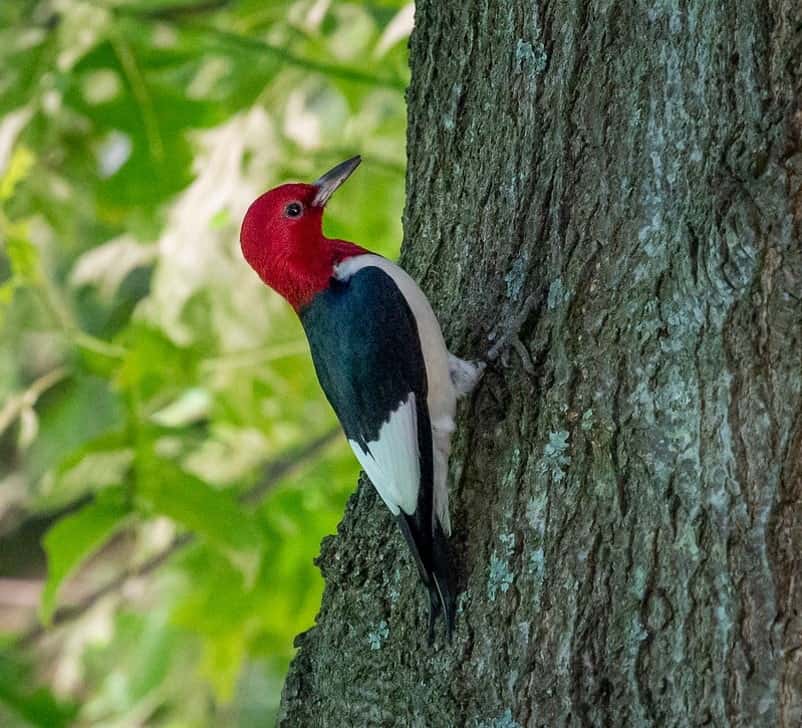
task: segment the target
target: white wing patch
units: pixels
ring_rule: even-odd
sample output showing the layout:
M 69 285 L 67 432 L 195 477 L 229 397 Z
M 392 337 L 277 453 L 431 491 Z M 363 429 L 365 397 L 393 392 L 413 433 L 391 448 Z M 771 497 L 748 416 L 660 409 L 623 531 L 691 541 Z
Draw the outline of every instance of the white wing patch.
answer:
M 417 427 L 417 416 L 414 393 L 410 393 L 407 399 L 390 415 L 389 420 L 382 425 L 377 440 L 366 443 L 369 450 L 366 454 L 358 442 L 349 439 L 349 443 L 360 464 L 373 484 L 382 499 L 394 515 L 398 515 L 400 509 L 409 516 L 416 510 L 420 480 L 420 466 Z

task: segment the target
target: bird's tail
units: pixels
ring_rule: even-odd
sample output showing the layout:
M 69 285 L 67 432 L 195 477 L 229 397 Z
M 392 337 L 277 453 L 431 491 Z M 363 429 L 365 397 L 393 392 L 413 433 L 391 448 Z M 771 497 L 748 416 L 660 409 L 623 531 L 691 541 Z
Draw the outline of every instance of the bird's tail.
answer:
M 450 643 L 452 637 L 456 607 L 454 592 L 452 586 L 452 578 L 450 564 L 450 551 L 445 534 L 437 518 L 435 518 L 432 545 L 431 574 L 434 590 L 430 586 L 430 593 L 435 590 L 439 599 L 439 605 L 442 609 L 446 628 L 447 637 Z M 433 637 L 433 622 L 437 614 L 430 616 L 430 643 Z
M 449 548 L 445 534 L 437 518 L 430 536 L 420 529 L 414 519 L 401 512 L 397 518 L 401 530 L 412 552 L 422 580 L 428 589 L 430 598 L 430 614 L 428 630 L 428 642 L 432 645 L 434 634 L 434 625 L 437 617 L 442 613 L 445 623 L 447 636 L 450 642 L 452 637 L 455 614 L 455 601 L 451 577 Z

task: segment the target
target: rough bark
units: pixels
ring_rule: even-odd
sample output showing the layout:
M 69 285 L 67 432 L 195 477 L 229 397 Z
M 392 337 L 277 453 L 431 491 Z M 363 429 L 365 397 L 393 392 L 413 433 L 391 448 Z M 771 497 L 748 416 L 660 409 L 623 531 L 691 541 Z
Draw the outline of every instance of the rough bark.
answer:
M 453 350 L 466 357 L 484 353 L 493 328 L 509 326 L 531 295 L 534 302 L 506 368 L 495 367 L 462 410 L 452 463 L 453 546 L 462 591 L 454 644 L 425 645 L 426 598 L 389 515 L 364 481 L 350 503 L 337 537 L 325 540 L 319 562 L 327 584 L 317 627 L 302 636 L 283 694 L 282 725 L 490 726 L 631 725 L 799 726 L 802 719 L 802 12 L 796 0 L 589 2 L 419 0 L 411 50 L 408 192 L 403 262 L 431 297 Z

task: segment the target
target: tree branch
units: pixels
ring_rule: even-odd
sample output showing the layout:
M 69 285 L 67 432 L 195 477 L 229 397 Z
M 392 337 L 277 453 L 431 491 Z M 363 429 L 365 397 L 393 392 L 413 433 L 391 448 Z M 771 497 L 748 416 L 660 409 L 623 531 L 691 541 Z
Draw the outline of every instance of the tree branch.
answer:
M 321 62 L 308 58 L 296 55 L 284 48 L 270 44 L 264 41 L 217 28 L 206 24 L 192 23 L 187 26 L 202 32 L 224 44 L 236 46 L 242 49 L 256 51 L 277 57 L 285 63 L 328 76 L 358 83 L 382 87 L 404 92 L 406 84 L 398 79 L 378 77 L 349 67 Z
M 353 68 L 321 62 L 295 54 L 285 48 L 273 45 L 265 41 L 229 31 L 204 23 L 192 22 L 178 23 L 174 8 L 169 15 L 154 16 L 154 12 L 120 6 L 111 7 L 105 3 L 96 3 L 102 7 L 119 16 L 126 16 L 139 21 L 156 21 L 174 26 L 179 29 L 185 28 L 198 31 L 226 45 L 275 56 L 285 63 L 332 77 L 364 84 L 404 91 L 407 85 L 400 79 L 378 77 Z M 213 9 L 213 3 L 209 3 L 204 12 Z
M 8 399 L 0 411 L 0 436 L 25 408 L 33 408 L 42 394 L 66 378 L 70 372 L 64 367 L 59 366 L 49 371 L 37 379 L 24 391 Z
M 216 12 L 231 4 L 231 0 L 203 0 L 195 4 L 178 4 L 166 5 L 155 8 L 141 7 L 143 8 L 131 8 L 146 17 L 161 20 L 174 20 Z

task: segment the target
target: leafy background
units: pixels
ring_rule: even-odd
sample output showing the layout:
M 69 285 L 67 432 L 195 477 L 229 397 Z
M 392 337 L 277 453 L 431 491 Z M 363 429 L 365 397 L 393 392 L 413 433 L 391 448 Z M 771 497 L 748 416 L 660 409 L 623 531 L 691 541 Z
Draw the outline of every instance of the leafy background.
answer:
M 0 645 L 0 725 L 245 726 L 272 724 L 295 634 L 312 625 L 323 587 L 313 560 L 323 536 L 334 531 L 358 471 L 315 382 L 302 333 L 292 312 L 259 282 L 239 255 L 238 226 L 248 203 L 265 189 L 288 179 L 311 180 L 345 157 L 361 152 L 364 164 L 329 205 L 327 234 L 357 241 L 392 257 L 397 250 L 404 190 L 406 39 L 412 24 L 411 2 L 163 0 L 17 0 L 0 4 Z

